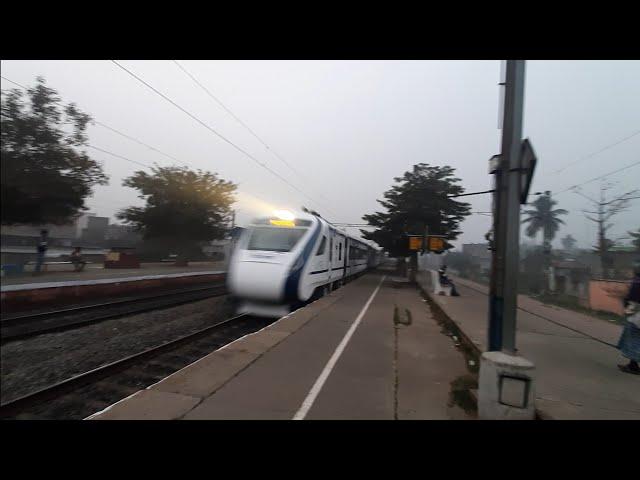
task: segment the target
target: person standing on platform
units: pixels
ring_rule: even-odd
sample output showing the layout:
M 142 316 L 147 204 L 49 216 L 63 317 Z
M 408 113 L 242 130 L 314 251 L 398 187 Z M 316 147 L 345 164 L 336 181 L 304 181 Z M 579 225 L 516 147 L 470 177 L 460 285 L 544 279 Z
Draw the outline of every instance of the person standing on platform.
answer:
M 625 309 L 625 325 L 617 347 L 621 351 L 622 355 L 629 359 L 629 363 L 625 365 L 617 365 L 622 372 L 640 375 L 640 368 L 639 364 L 640 360 L 640 259 L 634 263 L 634 276 L 631 286 L 627 295 L 623 300 Z
M 35 273 L 40 273 L 45 259 L 45 255 L 48 248 L 47 238 L 48 236 L 48 230 L 41 230 L 41 236 L 37 245 L 37 256 L 36 260 Z

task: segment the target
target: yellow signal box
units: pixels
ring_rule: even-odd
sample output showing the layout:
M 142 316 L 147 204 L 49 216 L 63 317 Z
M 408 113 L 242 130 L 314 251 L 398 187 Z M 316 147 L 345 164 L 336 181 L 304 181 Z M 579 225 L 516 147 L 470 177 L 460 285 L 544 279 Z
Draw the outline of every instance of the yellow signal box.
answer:
M 409 237 L 409 250 L 415 251 L 423 249 L 422 248 L 423 240 L 423 236 L 413 236 Z
M 436 252 L 444 250 L 445 244 L 444 239 L 440 237 L 438 237 L 428 236 L 428 250 L 434 252 Z

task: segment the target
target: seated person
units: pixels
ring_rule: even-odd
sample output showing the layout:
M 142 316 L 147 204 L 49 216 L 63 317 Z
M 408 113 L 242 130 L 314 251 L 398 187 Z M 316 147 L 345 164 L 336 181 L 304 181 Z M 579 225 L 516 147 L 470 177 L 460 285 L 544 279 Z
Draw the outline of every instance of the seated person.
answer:
M 84 261 L 81 255 L 81 247 L 76 247 L 72 252 L 70 256 L 70 259 L 74 266 L 75 271 L 82 271 L 86 265 L 86 261 Z
M 451 295 L 454 296 L 459 296 L 459 294 L 452 280 L 450 280 L 446 273 L 447 266 L 445 265 L 439 269 L 439 276 L 440 282 L 442 286 L 450 286 L 451 288 Z

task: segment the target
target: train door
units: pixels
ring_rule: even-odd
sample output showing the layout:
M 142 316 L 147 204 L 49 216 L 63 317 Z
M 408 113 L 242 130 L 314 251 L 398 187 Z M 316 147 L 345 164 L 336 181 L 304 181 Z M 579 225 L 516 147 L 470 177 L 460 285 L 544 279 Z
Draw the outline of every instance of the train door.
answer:
M 348 254 L 348 238 L 344 237 L 343 266 L 343 278 L 344 280 L 347 276 L 348 260 L 349 255 Z
M 334 276 L 333 273 L 333 247 L 334 243 L 333 238 L 333 230 L 330 230 L 329 235 L 329 261 L 328 265 L 329 275 L 329 280 L 332 280 Z
M 316 272 L 321 275 L 316 278 L 323 278 L 326 276 L 323 272 L 327 272 L 329 268 L 328 263 L 328 259 L 327 244 L 328 242 L 327 235 L 323 234 L 320 238 L 319 244 L 316 252 L 312 260 L 312 264 L 311 268 L 312 272 Z

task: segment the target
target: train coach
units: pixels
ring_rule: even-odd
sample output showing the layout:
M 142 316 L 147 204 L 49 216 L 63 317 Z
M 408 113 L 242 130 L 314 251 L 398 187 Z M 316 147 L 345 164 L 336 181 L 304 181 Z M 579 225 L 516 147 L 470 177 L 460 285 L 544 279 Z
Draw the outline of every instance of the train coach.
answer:
M 237 243 L 230 261 L 227 280 L 230 292 L 239 303 L 239 312 L 268 317 L 280 317 L 312 300 L 320 297 L 379 264 L 381 256 L 380 252 L 356 238 L 337 228 L 318 215 L 310 213 L 293 213 L 279 210 L 274 215 L 256 219 L 243 233 Z

